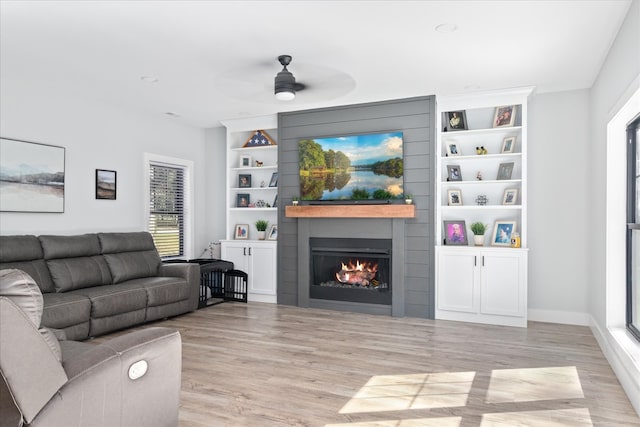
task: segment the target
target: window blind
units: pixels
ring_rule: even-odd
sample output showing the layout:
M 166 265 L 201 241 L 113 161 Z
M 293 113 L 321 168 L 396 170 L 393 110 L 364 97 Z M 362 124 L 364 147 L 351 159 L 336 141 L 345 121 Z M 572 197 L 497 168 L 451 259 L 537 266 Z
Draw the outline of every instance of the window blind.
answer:
M 184 167 L 171 166 L 151 163 L 149 169 L 149 184 L 150 198 L 148 227 L 161 258 L 184 256 L 184 223 L 185 219 L 184 204 Z

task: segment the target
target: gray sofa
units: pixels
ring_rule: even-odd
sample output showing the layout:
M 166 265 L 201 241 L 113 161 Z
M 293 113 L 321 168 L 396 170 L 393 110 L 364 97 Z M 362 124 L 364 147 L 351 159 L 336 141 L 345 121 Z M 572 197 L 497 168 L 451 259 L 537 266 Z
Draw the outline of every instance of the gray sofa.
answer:
M 43 295 L 44 303 L 42 326 L 63 330 L 68 340 L 82 340 L 145 322 L 170 317 L 196 310 L 198 306 L 200 271 L 199 265 L 188 263 L 162 264 L 151 236 L 148 232 L 130 232 L 126 233 L 100 233 L 68 236 L 38 235 L 0 236 L 0 269 L 19 269 L 26 272 L 35 280 Z

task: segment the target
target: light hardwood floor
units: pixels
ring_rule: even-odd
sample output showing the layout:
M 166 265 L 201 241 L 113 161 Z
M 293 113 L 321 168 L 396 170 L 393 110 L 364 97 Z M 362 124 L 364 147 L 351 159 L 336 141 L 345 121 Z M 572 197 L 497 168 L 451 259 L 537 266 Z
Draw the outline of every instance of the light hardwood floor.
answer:
M 409 318 L 397 318 L 256 303 L 224 303 L 153 324 L 180 329 L 183 342 L 183 379 L 180 415 L 180 427 L 213 426 L 484 426 L 640 426 L 640 421 L 588 328 L 531 322 L 527 329 Z

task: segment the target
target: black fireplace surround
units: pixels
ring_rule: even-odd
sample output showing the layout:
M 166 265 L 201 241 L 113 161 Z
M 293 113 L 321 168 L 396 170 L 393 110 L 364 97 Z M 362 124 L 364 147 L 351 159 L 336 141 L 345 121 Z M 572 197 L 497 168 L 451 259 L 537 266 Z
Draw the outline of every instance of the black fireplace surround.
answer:
M 309 239 L 310 267 L 310 275 L 309 298 L 314 299 L 343 301 L 372 304 L 391 305 L 392 301 L 391 265 L 392 247 L 392 239 L 342 238 L 317 238 L 313 237 Z

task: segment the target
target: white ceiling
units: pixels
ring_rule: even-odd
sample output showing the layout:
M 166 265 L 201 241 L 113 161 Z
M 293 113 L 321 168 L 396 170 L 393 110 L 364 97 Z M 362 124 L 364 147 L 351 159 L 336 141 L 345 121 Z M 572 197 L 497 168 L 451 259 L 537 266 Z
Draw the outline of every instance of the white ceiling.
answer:
M 588 88 L 592 85 L 630 5 L 631 0 L 505 1 L 9 1 L 0 1 L 0 92 L 10 85 L 107 103 L 123 109 L 162 115 L 171 112 L 180 116 L 168 118 L 196 127 L 216 127 L 222 119 L 417 96 L 536 85 L 538 93 Z M 294 56 L 288 70 L 309 87 L 290 102 L 276 101 L 273 96 L 273 78 L 281 68 L 276 59 L 281 53 Z M 456 24 L 456 32 L 442 33 L 434 30 L 439 24 Z M 157 77 L 156 84 L 141 80 L 142 76 Z

